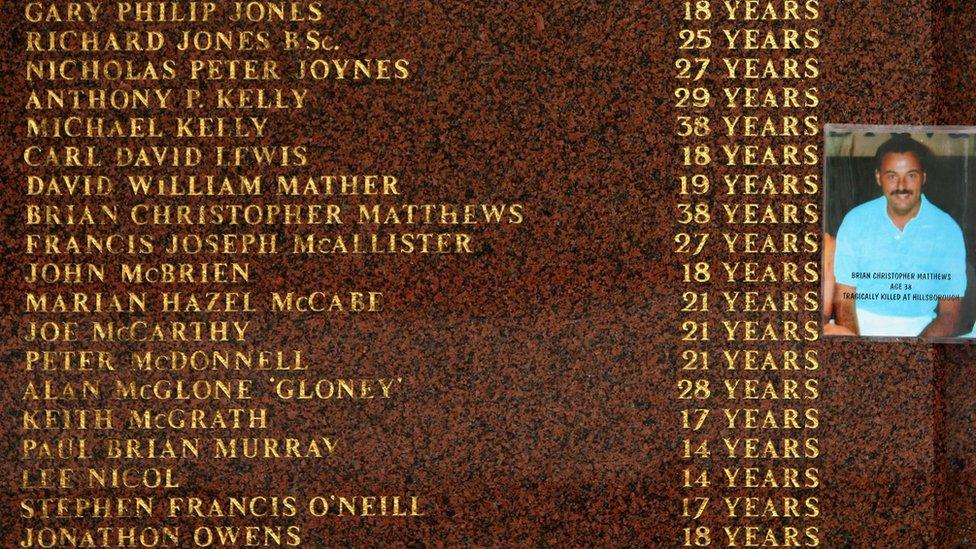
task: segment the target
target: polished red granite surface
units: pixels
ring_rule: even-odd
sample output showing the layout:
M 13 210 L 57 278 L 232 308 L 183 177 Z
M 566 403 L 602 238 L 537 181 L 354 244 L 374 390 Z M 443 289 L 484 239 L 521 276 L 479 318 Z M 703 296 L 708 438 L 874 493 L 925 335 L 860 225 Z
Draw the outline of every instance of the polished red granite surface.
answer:
M 258 348 L 303 350 L 312 378 L 403 378 L 394 398 L 384 401 L 329 401 L 271 408 L 266 436 L 329 436 L 340 440 L 335 456 L 315 459 L 137 461 L 124 466 L 173 466 L 182 482 L 176 490 L 125 492 L 133 496 L 239 496 L 419 495 L 424 517 L 298 517 L 270 519 L 187 519 L 179 523 L 187 532 L 199 525 L 239 524 L 299 525 L 306 546 L 672 546 L 680 534 L 679 439 L 674 360 L 679 289 L 672 251 L 675 154 L 671 102 L 678 10 L 655 2 L 389 2 L 330 5 L 328 27 L 349 57 L 409 58 L 411 75 L 405 82 L 312 82 L 308 108 L 295 113 L 275 112 L 264 143 L 308 146 L 311 173 L 389 173 L 398 176 L 403 196 L 376 198 L 376 203 L 524 203 L 523 224 L 474 226 L 475 250 L 470 256 L 253 256 L 253 295 L 276 291 L 383 291 L 386 309 L 370 315 L 255 313 L 248 341 Z M 821 352 L 821 459 L 820 517 L 815 519 L 825 547 L 968 547 L 976 504 L 973 498 L 974 352 L 970 346 L 832 341 L 807 345 Z M 820 122 L 907 124 L 976 124 L 971 37 L 976 13 L 968 2 L 824 1 L 822 60 Z M 24 212 L 24 31 L 19 2 L 0 5 L 3 27 L 2 200 L 3 357 L 8 365 L 0 380 L 4 421 L 0 544 L 12 547 L 35 522 L 18 518 L 25 491 L 18 488 L 25 461 L 18 458 L 23 386 L 32 376 L 22 367 L 24 280 Z M 263 378 L 252 406 L 273 402 Z M 134 343 L 113 346 L 119 354 L 139 349 Z M 163 518 L 139 519 L 159 526 L 175 524 Z M 109 495 L 106 491 L 78 490 L 69 494 Z M 116 278 L 101 291 L 122 290 Z M 167 320 L 194 320 L 193 315 L 170 315 Z M 285 52 L 265 54 L 289 62 Z M 49 379 L 75 379 L 62 371 Z M 120 194 L 120 205 L 138 201 Z

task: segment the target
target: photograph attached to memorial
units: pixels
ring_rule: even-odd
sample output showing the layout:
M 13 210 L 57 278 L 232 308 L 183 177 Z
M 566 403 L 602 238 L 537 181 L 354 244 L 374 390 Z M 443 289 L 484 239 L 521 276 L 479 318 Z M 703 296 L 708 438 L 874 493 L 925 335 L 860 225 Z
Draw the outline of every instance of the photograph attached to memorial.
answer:
M 822 275 L 822 327 L 824 336 L 895 338 L 922 338 L 954 342 L 976 342 L 976 274 L 972 265 L 976 243 L 976 128 L 939 127 L 832 125 L 825 126 L 824 221 Z

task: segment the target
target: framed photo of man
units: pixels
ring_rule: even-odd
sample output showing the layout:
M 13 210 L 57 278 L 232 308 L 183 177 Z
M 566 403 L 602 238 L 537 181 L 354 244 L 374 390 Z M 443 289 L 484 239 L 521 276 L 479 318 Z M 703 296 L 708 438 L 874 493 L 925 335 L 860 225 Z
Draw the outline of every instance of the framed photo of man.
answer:
M 976 274 L 973 267 L 976 227 L 976 128 L 946 127 L 827 125 L 825 129 L 825 198 L 822 270 L 822 324 L 824 336 L 895 338 L 919 338 L 955 342 L 976 341 Z

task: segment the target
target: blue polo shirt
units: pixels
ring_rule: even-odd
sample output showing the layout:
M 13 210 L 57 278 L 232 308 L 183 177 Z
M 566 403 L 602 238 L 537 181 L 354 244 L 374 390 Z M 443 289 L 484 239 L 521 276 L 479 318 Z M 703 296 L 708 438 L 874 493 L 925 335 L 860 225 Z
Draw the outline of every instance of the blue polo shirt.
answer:
M 933 314 L 940 298 L 961 298 L 966 291 L 966 251 L 961 229 L 949 215 L 932 204 L 923 194 L 919 213 L 906 224 L 904 230 L 899 230 L 887 215 L 887 199 L 882 196 L 852 209 L 845 217 L 837 233 L 834 271 L 838 283 L 856 287 L 856 308 L 887 316 L 912 317 Z

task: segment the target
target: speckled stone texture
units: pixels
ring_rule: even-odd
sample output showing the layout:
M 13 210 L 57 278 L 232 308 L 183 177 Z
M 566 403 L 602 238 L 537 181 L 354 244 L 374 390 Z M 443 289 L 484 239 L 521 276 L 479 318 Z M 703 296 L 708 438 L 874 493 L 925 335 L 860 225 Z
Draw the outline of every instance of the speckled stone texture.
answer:
M 679 438 L 673 352 L 679 319 L 674 227 L 673 59 L 680 16 L 678 2 L 345 2 L 329 8 L 328 30 L 337 33 L 344 56 L 409 58 L 413 76 L 404 83 L 310 85 L 314 99 L 305 112 L 273 114 L 271 143 L 306 145 L 312 150 L 310 173 L 392 173 L 400 178 L 404 202 L 523 202 L 529 212 L 524 225 L 474 228 L 480 246 L 473 256 L 253 258 L 257 275 L 250 292 L 380 290 L 387 296 L 387 311 L 368 317 L 302 314 L 254 316 L 254 345 L 305 351 L 312 377 L 404 377 L 403 391 L 389 402 L 276 406 L 270 414 L 271 433 L 336 435 L 342 450 L 329 460 L 194 462 L 175 465 L 185 486 L 166 494 L 133 490 L 130 495 L 261 495 L 388 494 L 421 495 L 428 516 L 418 519 L 305 517 L 256 523 L 301 524 L 305 546 L 674 546 L 680 535 Z M 822 477 L 820 525 L 825 547 L 935 547 L 958 541 L 975 517 L 972 347 L 830 341 L 812 346 L 821 352 Z M 972 50 L 967 43 L 976 15 L 968 2 L 942 3 L 934 14 L 928 1 L 825 1 L 820 117 L 822 122 L 920 124 L 934 122 L 975 123 Z M 19 518 L 19 481 L 20 397 L 28 376 L 22 366 L 23 265 L 31 260 L 23 252 L 24 51 L 19 1 L 0 5 L 2 20 L 2 202 L 2 353 L 7 373 L 0 380 L 3 408 L 0 545 L 13 546 L 30 523 Z M 185 529 L 216 520 L 186 520 Z M 712 515 L 710 525 L 729 523 Z M 120 355 L 137 347 L 119 345 Z
M 945 423 L 943 434 L 945 477 L 947 487 L 945 516 L 948 526 L 947 547 L 976 547 L 976 442 L 976 350 L 971 346 L 948 346 L 943 349 L 936 367 L 937 378 L 945 381 L 945 392 L 942 400 Z M 939 22 L 932 34 L 942 38 L 939 50 L 939 62 L 932 93 L 937 99 L 932 114 L 939 123 L 951 125 L 976 125 L 976 86 L 972 78 L 972 68 L 976 62 L 976 54 L 971 47 L 966 46 L 966 37 L 976 31 L 976 13 L 969 3 L 955 1 L 939 2 Z

